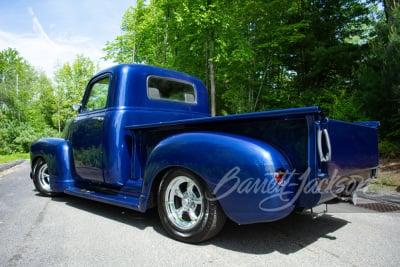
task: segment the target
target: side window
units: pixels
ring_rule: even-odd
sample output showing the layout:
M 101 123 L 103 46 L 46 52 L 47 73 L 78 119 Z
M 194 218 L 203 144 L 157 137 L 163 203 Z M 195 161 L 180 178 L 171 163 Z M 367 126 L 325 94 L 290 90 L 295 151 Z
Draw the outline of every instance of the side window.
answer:
M 101 109 L 106 107 L 110 78 L 106 77 L 98 81 L 93 84 L 92 85 L 90 89 L 90 94 L 83 108 L 83 111 L 86 112 Z
M 156 100 L 163 100 L 179 102 L 193 104 L 197 103 L 196 98 L 194 85 L 188 82 L 179 80 L 161 77 L 153 76 L 149 76 L 147 80 L 147 94 L 149 99 Z

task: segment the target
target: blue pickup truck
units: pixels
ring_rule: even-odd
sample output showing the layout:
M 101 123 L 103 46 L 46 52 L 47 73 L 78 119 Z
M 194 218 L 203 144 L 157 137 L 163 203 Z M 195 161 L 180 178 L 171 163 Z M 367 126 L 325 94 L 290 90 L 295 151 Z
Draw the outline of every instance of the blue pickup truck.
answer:
M 355 190 L 366 185 L 375 176 L 378 165 L 378 155 L 377 122 L 350 123 L 326 118 L 319 107 L 296 108 L 226 116 L 210 117 L 207 90 L 200 80 L 192 76 L 174 71 L 145 65 L 126 64 L 112 67 L 98 73 L 89 82 L 76 116 L 66 128 L 64 138 L 46 138 L 35 141 L 31 146 L 31 177 L 36 188 L 40 194 L 51 197 L 61 194 L 65 194 L 115 205 L 142 212 L 157 207 L 161 222 L 168 234 L 175 239 L 190 243 L 197 243 L 215 236 L 222 228 L 227 218 L 239 224 L 247 224 L 279 220 L 291 214 L 294 210 L 311 208 L 336 198 L 351 194 Z

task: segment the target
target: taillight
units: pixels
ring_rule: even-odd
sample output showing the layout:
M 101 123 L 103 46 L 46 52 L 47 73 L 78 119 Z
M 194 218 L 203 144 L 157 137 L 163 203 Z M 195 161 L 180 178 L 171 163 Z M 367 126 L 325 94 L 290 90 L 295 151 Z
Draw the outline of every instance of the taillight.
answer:
M 274 177 L 277 183 L 282 183 L 285 178 L 287 174 L 287 172 L 284 168 L 280 168 L 276 170 L 274 174 Z

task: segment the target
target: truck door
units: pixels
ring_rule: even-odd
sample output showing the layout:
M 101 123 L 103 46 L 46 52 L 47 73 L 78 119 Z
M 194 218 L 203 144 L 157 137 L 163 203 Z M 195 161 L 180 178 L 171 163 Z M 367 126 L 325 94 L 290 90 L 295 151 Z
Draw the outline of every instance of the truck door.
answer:
M 104 183 L 103 170 L 103 135 L 104 121 L 106 110 L 110 79 L 109 75 L 105 75 L 91 81 L 85 94 L 79 115 L 72 122 L 70 135 L 72 144 L 75 169 L 78 176 L 83 179 Z

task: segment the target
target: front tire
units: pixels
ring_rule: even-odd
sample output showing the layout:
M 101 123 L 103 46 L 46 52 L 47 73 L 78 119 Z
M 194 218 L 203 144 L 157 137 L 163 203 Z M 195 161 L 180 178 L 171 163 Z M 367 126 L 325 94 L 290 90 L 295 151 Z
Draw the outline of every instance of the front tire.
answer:
M 175 239 L 189 243 L 197 243 L 203 241 L 212 237 L 219 233 L 223 226 L 226 220 L 226 216 L 222 211 L 218 202 L 214 199 L 209 191 L 198 177 L 185 169 L 175 169 L 167 174 L 162 181 L 159 187 L 158 196 L 158 210 L 161 221 L 167 233 Z
M 48 171 L 48 166 L 45 160 L 41 159 L 38 159 L 35 163 L 33 169 L 33 182 L 35 187 L 40 194 L 44 196 L 49 197 L 58 195 L 59 194 L 51 190 L 50 183 L 50 175 Z

